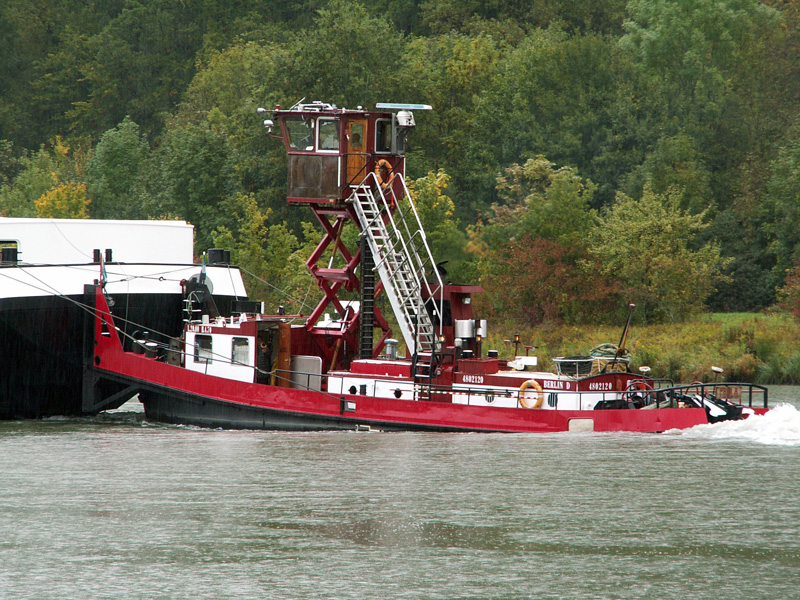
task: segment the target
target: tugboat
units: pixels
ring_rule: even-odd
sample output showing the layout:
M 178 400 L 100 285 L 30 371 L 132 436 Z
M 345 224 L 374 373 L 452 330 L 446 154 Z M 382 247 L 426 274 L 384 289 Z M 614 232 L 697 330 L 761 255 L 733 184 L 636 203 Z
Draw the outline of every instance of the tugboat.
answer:
M 414 111 L 431 109 L 427 105 L 378 104 L 375 110 L 349 110 L 318 102 L 271 110 L 264 126 L 278 131 L 288 154 L 288 203 L 309 208 L 323 229 L 322 239 L 306 263 L 324 296 L 309 316 L 240 311 L 234 314 L 211 314 L 187 301 L 182 336 L 175 338 L 155 334 L 137 339 L 118 328 L 101 283 L 93 288 L 93 335 L 87 336 L 83 406 L 108 406 L 138 395 L 148 420 L 208 427 L 301 430 L 397 430 L 519 432 L 610 431 L 656 432 L 766 412 L 767 389 L 753 384 L 720 383 L 679 386 L 630 371 L 622 355 L 630 317 L 617 355 L 593 357 L 588 374 L 578 360 L 560 359 L 558 373 L 538 372 L 536 356 L 516 356 L 511 360 L 500 359 L 497 351 L 482 352 L 488 324 L 472 314 L 472 295 L 481 292 L 480 286 L 445 284 L 436 265 L 405 180 L 405 144 L 415 123 Z M 391 308 L 404 348 L 403 353 L 375 299 L 383 295 Z M 351 225 L 360 233 L 358 246 L 348 248 L 341 231 Z

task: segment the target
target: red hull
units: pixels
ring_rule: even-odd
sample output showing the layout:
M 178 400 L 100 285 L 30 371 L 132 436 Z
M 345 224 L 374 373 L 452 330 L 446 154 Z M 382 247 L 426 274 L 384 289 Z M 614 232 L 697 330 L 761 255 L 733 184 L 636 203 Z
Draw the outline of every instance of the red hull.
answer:
M 121 351 L 115 336 L 98 336 L 95 348 L 94 370 L 111 378 L 140 388 L 147 413 L 153 413 L 157 419 L 190 424 L 239 427 L 302 429 L 353 429 L 359 426 L 395 430 L 472 431 L 493 432 L 562 432 L 576 429 L 598 431 L 659 432 L 671 429 L 681 429 L 707 423 L 706 411 L 699 408 L 680 408 L 580 411 L 501 408 L 423 401 L 387 399 L 356 395 L 333 396 L 327 393 L 240 382 L 194 372 L 135 354 Z M 225 417 L 226 411 L 246 411 L 248 417 L 240 420 Z M 148 397 L 162 408 L 148 407 Z M 354 403 L 353 410 L 345 409 L 348 402 Z M 163 406 L 173 405 L 165 414 Z M 753 409 L 758 414 L 767 410 Z

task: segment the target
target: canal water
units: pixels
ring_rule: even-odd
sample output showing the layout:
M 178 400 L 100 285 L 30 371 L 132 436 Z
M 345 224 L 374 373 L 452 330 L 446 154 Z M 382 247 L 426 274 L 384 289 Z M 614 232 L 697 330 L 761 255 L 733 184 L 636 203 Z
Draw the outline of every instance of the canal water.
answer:
M 0 422 L 0 598 L 7 599 L 511 599 L 800 599 L 800 388 L 772 388 L 773 413 L 745 421 L 659 434 L 551 434 L 289 433 L 209 430 L 146 423 L 137 403 L 94 419 Z

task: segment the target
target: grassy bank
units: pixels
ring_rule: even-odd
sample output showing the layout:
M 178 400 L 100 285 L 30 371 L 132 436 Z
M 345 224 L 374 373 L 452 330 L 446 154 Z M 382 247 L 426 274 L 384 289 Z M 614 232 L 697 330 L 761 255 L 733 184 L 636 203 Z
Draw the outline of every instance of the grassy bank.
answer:
M 722 379 L 745 381 L 765 384 L 800 383 L 800 324 L 787 314 L 709 314 L 684 323 L 630 327 L 627 346 L 632 354 L 631 368 L 635 371 L 643 364 L 651 368 L 650 376 L 670 378 L 677 382 L 708 381 L 713 379 L 712 365 L 724 368 Z M 513 335 L 518 332 L 521 336 L 520 355 L 525 353 L 524 345 L 537 346 L 530 354 L 536 354 L 543 370 L 554 369 L 552 357 L 588 354 L 592 346 L 609 342 L 617 344 L 623 327 L 557 326 L 515 329 L 509 325 L 496 325 L 483 346 L 484 350 L 499 349 L 501 357 L 510 358 L 514 352 Z

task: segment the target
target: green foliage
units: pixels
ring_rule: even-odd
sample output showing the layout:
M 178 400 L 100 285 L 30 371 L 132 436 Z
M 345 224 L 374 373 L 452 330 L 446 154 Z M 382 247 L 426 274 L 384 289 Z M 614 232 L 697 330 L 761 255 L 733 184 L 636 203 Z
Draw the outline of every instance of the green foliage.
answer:
M 714 201 L 710 186 L 710 176 L 697 149 L 695 140 L 683 132 L 673 136 L 666 136 L 657 141 L 653 150 L 649 153 L 640 167 L 629 176 L 628 187 L 631 195 L 640 196 L 646 184 L 650 185 L 654 192 L 663 194 L 671 189 L 680 190 L 683 208 L 695 213 L 704 211 Z
M 410 181 L 408 185 L 434 258 L 438 265 L 443 263 L 450 281 L 468 282 L 472 273 L 463 250 L 467 240 L 454 217 L 455 205 L 453 200 L 445 193 L 451 178 L 442 169 L 437 172 L 430 172 L 425 177 Z
M 794 267 L 788 271 L 784 285 L 777 290 L 777 299 L 781 308 L 791 313 L 796 319 L 800 320 L 800 258 Z
M 421 98 L 435 109 L 421 118 L 412 140 L 413 145 L 409 155 L 409 178 L 423 177 L 430 169 L 444 169 L 452 178 L 452 186 L 458 199 L 456 210 L 459 218 L 472 218 L 480 195 L 493 187 L 494 174 L 486 166 L 486 155 L 492 152 L 491 148 L 475 142 L 485 136 L 485 120 L 487 116 L 480 108 L 479 100 L 482 92 L 494 77 L 503 49 L 493 37 L 482 34 L 471 36 L 454 31 L 433 37 L 411 39 L 407 44 L 390 92 L 400 101 L 418 102 Z
M 682 117 L 693 124 L 707 123 L 717 118 L 723 110 L 730 91 L 730 74 L 736 69 L 741 50 L 760 36 L 765 29 L 778 25 L 777 13 L 756 0 L 633 0 L 627 4 L 630 18 L 623 24 L 627 34 L 620 39 L 620 45 L 633 54 L 651 76 L 652 81 L 661 87 L 660 93 L 669 114 Z
M 495 314 L 515 317 L 527 323 L 556 322 L 578 322 L 601 318 L 614 310 L 607 307 L 616 304 L 614 285 L 599 273 L 598 267 L 588 258 L 585 242 L 593 227 L 595 215 L 590 206 L 595 187 L 590 181 L 585 181 L 570 167 L 555 168 L 553 163 L 540 156 L 521 165 L 511 165 L 497 181 L 499 202 L 493 205 L 493 214 L 485 225 L 474 230 L 481 238 L 478 248 L 481 255 L 480 268 L 490 310 Z
M 601 264 L 601 271 L 621 281 L 623 295 L 637 306 L 637 313 L 646 321 L 677 321 L 699 313 L 720 276 L 720 271 L 725 261 L 721 258 L 718 246 L 708 243 L 697 249 L 692 249 L 691 242 L 706 226 L 703 222 L 703 214 L 693 215 L 681 209 L 681 195 L 675 192 L 657 194 L 648 186 L 638 201 L 621 194 L 613 206 L 604 211 L 591 238 L 591 252 Z
M 148 165 L 146 190 L 147 200 L 144 204 L 144 212 L 153 217 L 169 214 L 188 221 L 195 226 L 195 245 L 198 252 L 211 246 L 212 231 L 222 226 L 233 228 L 235 219 L 226 201 L 236 202 L 236 188 L 233 180 L 229 149 L 225 138 L 212 130 L 208 123 L 185 125 L 171 129 L 159 151 L 151 157 L 152 164 Z
M 408 156 L 408 180 L 418 180 L 418 203 L 437 259 L 446 260 L 452 278 L 493 283 L 513 243 L 520 245 L 526 234 L 542 253 L 536 265 L 538 279 L 579 276 L 589 259 L 582 253 L 593 228 L 590 210 L 611 206 L 618 194 L 680 196 L 679 208 L 707 218 L 711 226 L 685 236 L 689 253 L 718 247 L 727 281 L 716 281 L 717 292 L 699 291 L 713 307 L 726 310 L 759 309 L 773 303 L 775 290 L 800 254 L 796 141 L 800 82 L 800 12 L 794 3 L 750 0 L 535 0 L 531 2 L 430 0 L 308 0 L 299 3 L 243 0 L 66 2 L 62 0 L 6 0 L 0 12 L 0 215 L 33 216 L 44 193 L 87 184 L 90 214 L 103 217 L 175 216 L 195 224 L 199 251 L 228 231 L 231 243 L 266 249 L 269 243 L 248 228 L 263 214 L 283 228 L 272 235 L 294 249 L 287 260 L 305 277 L 299 253 L 307 251 L 306 211 L 285 204 L 286 162 L 284 149 L 264 132 L 254 108 L 317 99 L 352 108 L 386 100 L 431 103 L 433 112 L 419 113 Z M 657 295 L 661 298 L 695 273 L 681 273 L 683 259 L 668 253 Z M 544 313 L 581 320 L 573 308 L 556 300 Z M 633 296 L 637 280 L 621 267 L 614 275 Z M 673 309 L 648 307 L 648 319 L 677 318 Z M 538 163 L 541 174 L 523 172 L 540 155 L 563 167 Z M 237 252 L 256 263 L 242 245 Z
M 0 186 L 8 184 L 18 173 L 21 167 L 19 159 L 14 155 L 13 148 L 13 144 L 7 140 L 0 140 Z
M 137 194 L 140 184 L 140 175 L 149 153 L 149 147 L 146 141 L 141 137 L 138 125 L 127 116 L 117 127 L 104 133 L 95 147 L 86 164 L 86 179 L 88 183 L 88 194 L 92 201 L 91 216 L 95 218 L 110 218 L 121 219 L 146 217 Z
M 723 379 L 730 381 L 750 381 L 765 384 L 800 382 L 800 355 L 795 348 L 800 324 L 781 314 L 764 315 L 741 313 L 734 315 L 704 315 L 681 323 L 636 325 L 631 328 L 627 346 L 632 353 L 631 367 L 635 372 L 642 365 L 650 366 L 652 376 L 669 378 L 679 384 L 693 381 L 712 381 L 719 377 L 710 370 L 713 365 L 724 369 Z M 554 367 L 550 359 L 555 356 L 583 355 L 598 344 L 619 339 L 624 318 L 617 326 L 601 325 L 567 325 L 530 327 L 501 324 L 493 330 L 486 345 L 500 349 L 502 357 L 512 357 L 514 345 L 503 342 L 520 333 L 523 343 L 536 346 L 540 364 L 544 370 Z
M 800 196 L 800 140 L 797 136 L 798 131 L 793 130 L 786 146 L 780 149 L 772 166 L 762 213 L 766 218 L 764 229 L 769 237 L 769 249 L 776 261 L 776 270 L 782 273 L 793 267 L 800 254 L 800 205 L 797 200 Z
M 520 2 L 513 0 L 424 0 L 420 3 L 419 18 L 427 30 L 436 33 L 458 30 L 470 31 L 485 30 L 488 24 L 496 23 L 508 28 L 513 24 L 521 28 L 545 27 L 555 22 L 564 23 L 570 30 L 608 32 L 618 32 L 621 28 L 625 4 L 625 0 L 598 0 L 594 2 L 583 2 L 579 0 L 535 0 L 531 2 Z
M 76 181 L 81 165 L 70 152 L 70 148 L 58 137 L 49 148 L 44 146 L 38 151 L 29 155 L 23 155 L 18 161 L 18 173 L 11 182 L 0 185 L 0 216 L 13 217 L 36 217 L 35 201 L 52 188 Z
M 493 205 L 494 216 L 489 219 L 485 232 L 491 246 L 496 246 L 504 239 L 514 239 L 524 234 L 534 238 L 556 240 L 565 245 L 580 246 L 593 225 L 594 213 L 589 207 L 596 187 L 591 181 L 584 181 L 571 166 L 556 169 L 554 164 L 541 155 L 521 165 L 515 164 L 507 168 L 497 180 L 497 189 L 500 202 Z
M 732 207 L 718 213 L 705 232 L 700 234 L 697 241 L 715 240 L 720 244 L 721 252 L 729 260 L 723 267 L 724 280 L 718 282 L 717 288 L 708 299 L 708 305 L 711 310 L 722 312 L 742 310 L 749 311 L 756 311 L 766 306 L 771 306 L 775 300 L 775 289 L 778 279 L 774 269 L 775 258 L 771 253 L 761 250 L 765 245 L 763 227 L 759 227 L 760 221 L 755 218 L 740 217 Z
M 299 99 L 305 97 L 324 100 L 345 106 L 371 104 L 382 101 L 390 75 L 398 70 L 402 37 L 385 19 L 370 15 L 361 4 L 340 0 L 330 0 L 325 8 L 320 8 L 313 27 L 308 31 L 298 31 L 290 45 L 291 51 L 284 55 L 285 64 L 281 65 L 282 88 L 289 98 Z

